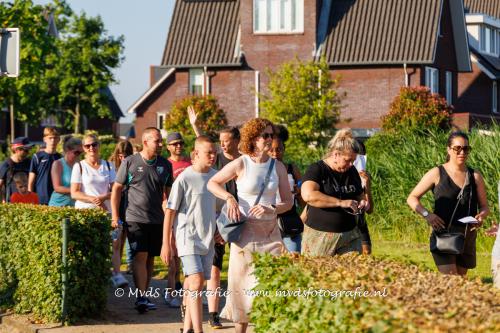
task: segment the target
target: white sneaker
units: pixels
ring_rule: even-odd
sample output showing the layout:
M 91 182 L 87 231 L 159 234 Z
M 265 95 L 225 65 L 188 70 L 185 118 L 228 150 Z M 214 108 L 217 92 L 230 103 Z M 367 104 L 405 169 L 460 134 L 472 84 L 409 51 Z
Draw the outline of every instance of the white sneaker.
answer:
M 122 288 L 128 286 L 128 280 L 120 273 L 115 273 L 111 278 L 112 283 L 114 288 Z

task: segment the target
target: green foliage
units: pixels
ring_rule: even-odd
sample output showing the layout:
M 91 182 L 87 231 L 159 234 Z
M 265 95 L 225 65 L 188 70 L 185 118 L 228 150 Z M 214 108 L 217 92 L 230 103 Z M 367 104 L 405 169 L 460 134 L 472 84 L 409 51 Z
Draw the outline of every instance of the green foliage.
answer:
M 171 110 L 167 115 L 165 121 L 165 128 L 169 131 L 176 131 L 182 134 L 187 144 L 187 150 L 192 144 L 195 138 L 188 116 L 187 107 L 192 105 L 197 115 L 197 124 L 201 131 L 215 140 L 218 139 L 218 131 L 227 126 L 227 119 L 225 113 L 219 106 L 215 97 L 210 95 L 204 96 L 196 95 L 192 95 L 176 101 Z
M 105 88 L 117 81 L 112 71 L 119 66 L 122 60 L 123 44 L 124 40 L 123 36 L 116 37 L 108 36 L 100 17 L 89 17 L 84 13 L 79 15 L 73 14 L 57 42 L 57 54 L 53 54 L 49 61 L 51 68 L 49 75 L 50 79 L 55 83 L 54 88 L 57 92 L 57 103 L 65 113 L 69 113 L 72 117 L 64 117 L 66 127 L 73 125 L 74 133 L 80 133 L 80 118 L 85 115 L 89 116 L 110 117 L 109 98 Z
M 422 177 L 430 169 L 445 162 L 446 156 L 446 141 L 449 133 L 441 131 L 428 131 L 427 135 L 423 136 L 416 133 L 406 133 L 382 132 L 369 139 L 366 143 L 368 160 L 368 170 L 372 177 L 372 189 L 375 205 L 374 213 L 367 216 L 367 220 L 374 232 L 380 232 L 385 239 L 400 240 L 411 242 L 428 242 L 429 228 L 421 218 L 411 211 L 406 202 L 406 198 Z M 492 126 L 491 131 L 492 135 L 481 135 L 479 129 L 474 129 L 469 135 L 470 143 L 473 148 L 468 163 L 471 167 L 481 172 L 486 182 L 488 201 L 491 213 L 486 225 L 490 225 L 492 219 L 498 219 L 497 192 L 497 185 L 500 178 L 500 161 L 498 157 L 498 145 L 500 134 L 500 126 Z M 486 237 L 481 230 L 477 242 L 479 251 L 490 252 L 493 240 L 491 237 Z M 433 207 L 432 193 L 427 193 L 423 198 L 423 205 L 429 209 Z
M 284 257 L 274 257 L 268 254 L 254 256 L 255 272 L 259 285 L 253 291 L 258 295 L 254 299 L 251 314 L 251 320 L 255 325 L 255 332 L 429 332 L 471 331 L 480 332 L 497 332 L 500 328 L 500 314 L 490 310 L 500 306 L 500 293 L 478 281 L 469 281 L 457 276 L 447 276 L 432 272 L 419 271 L 417 267 L 388 260 L 379 260 L 369 256 L 360 256 L 353 254 L 331 257 L 302 257 L 298 258 Z M 468 302 L 472 294 L 475 302 Z M 296 294 L 284 294 L 279 292 L 291 292 Z
M 451 116 L 453 108 L 449 106 L 444 98 L 437 94 L 432 94 L 428 87 L 402 87 L 399 94 L 390 105 L 390 110 L 388 114 L 382 118 L 382 126 L 384 130 L 395 131 L 424 131 L 436 129 L 448 130 L 451 126 Z
M 0 77 L 0 107 L 8 107 L 11 103 L 14 107 L 15 119 L 32 124 L 37 124 L 40 119 L 50 111 L 53 106 L 48 101 L 50 93 L 49 82 L 47 75 L 47 60 L 55 50 L 55 38 L 47 33 L 48 24 L 43 15 L 44 7 L 40 5 L 34 5 L 32 0 L 17 0 L 10 2 L 0 1 L 0 28 L 15 27 L 20 28 L 20 73 L 18 78 Z
M 35 318 L 48 322 L 60 321 L 62 296 L 61 274 L 63 270 L 61 249 L 62 243 L 62 235 L 61 220 L 69 217 L 68 264 L 66 271 L 68 275 L 67 303 L 68 307 L 68 321 L 74 321 L 80 318 L 97 316 L 105 309 L 110 270 L 110 224 L 105 211 L 94 209 L 57 208 L 44 206 L 9 204 L 1 204 L 0 209 L 0 307 L 13 307 L 16 313 L 31 313 Z
M 262 116 L 276 123 L 286 125 L 290 135 L 289 147 L 299 147 L 304 150 L 311 146 L 320 146 L 325 144 L 335 131 L 334 125 L 339 121 L 341 99 L 336 90 L 339 80 L 330 78 L 328 65 L 324 59 L 320 62 L 302 62 L 298 59 L 281 65 L 275 72 L 269 71 L 268 93 L 261 96 Z

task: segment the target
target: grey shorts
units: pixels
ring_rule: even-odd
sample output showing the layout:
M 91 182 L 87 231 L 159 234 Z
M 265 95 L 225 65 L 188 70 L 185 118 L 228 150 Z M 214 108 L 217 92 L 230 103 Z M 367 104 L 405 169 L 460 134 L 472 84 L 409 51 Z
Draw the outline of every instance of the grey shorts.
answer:
M 180 259 L 181 259 L 184 275 L 187 276 L 198 273 L 203 273 L 205 280 L 210 280 L 211 276 L 211 270 L 213 262 L 214 254 L 214 248 L 213 245 L 206 255 L 197 255 L 199 254 L 181 256 Z

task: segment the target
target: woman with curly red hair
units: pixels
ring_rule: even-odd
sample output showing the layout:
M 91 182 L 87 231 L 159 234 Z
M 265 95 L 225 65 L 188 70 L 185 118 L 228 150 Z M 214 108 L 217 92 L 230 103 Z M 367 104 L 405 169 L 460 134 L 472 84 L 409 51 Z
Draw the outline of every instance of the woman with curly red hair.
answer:
M 270 253 L 274 255 L 281 255 L 285 250 L 277 223 L 277 214 L 288 211 L 292 207 L 293 199 L 288 182 L 287 171 L 282 162 L 278 161 L 273 162 L 268 153 L 271 148 L 274 135 L 274 126 L 269 120 L 258 118 L 246 122 L 241 130 L 240 150 L 243 155 L 228 164 L 209 181 L 208 188 L 214 195 L 226 201 L 228 215 L 233 221 L 246 217 L 239 240 L 231 244 L 228 278 L 228 288 L 229 294 L 224 308 L 221 313 L 221 317 L 231 320 L 235 323 L 236 332 L 246 332 L 249 320 L 248 315 L 251 309 L 252 297 L 244 292 L 254 288 L 258 282 L 253 274 L 252 257 L 253 253 Z M 238 190 L 238 200 L 226 190 L 224 184 L 235 178 Z M 270 168 L 269 180 L 264 188 L 263 193 L 258 204 L 254 205 L 263 183 Z M 282 202 L 276 202 L 276 195 L 278 191 Z

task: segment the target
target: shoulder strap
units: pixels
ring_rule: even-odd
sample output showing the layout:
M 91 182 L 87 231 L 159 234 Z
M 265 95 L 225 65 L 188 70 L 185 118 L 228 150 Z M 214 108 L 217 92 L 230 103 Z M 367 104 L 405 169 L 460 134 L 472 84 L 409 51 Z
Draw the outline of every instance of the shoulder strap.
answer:
M 267 185 L 269 181 L 271 173 L 273 169 L 275 163 L 275 159 L 271 158 L 271 161 L 266 175 L 263 183 L 262 183 L 260 191 L 255 201 L 254 206 L 258 204 L 265 188 Z
M 110 169 L 110 165 L 109 161 L 105 160 L 105 162 L 107 166 L 108 172 L 112 171 Z
M 458 195 L 457 196 L 457 202 L 454 209 L 451 217 L 449 223 L 447 230 L 449 231 L 455 215 L 456 211 L 461 200 L 462 200 L 465 187 L 470 183 L 469 172 L 469 170 L 466 171 L 466 176 L 464 184 L 461 189 Z M 470 211 L 470 202 L 472 195 L 470 195 L 469 198 L 469 213 Z
M 81 163 L 81 161 L 78 162 L 78 163 L 80 171 L 81 176 L 83 176 L 83 171 Z

